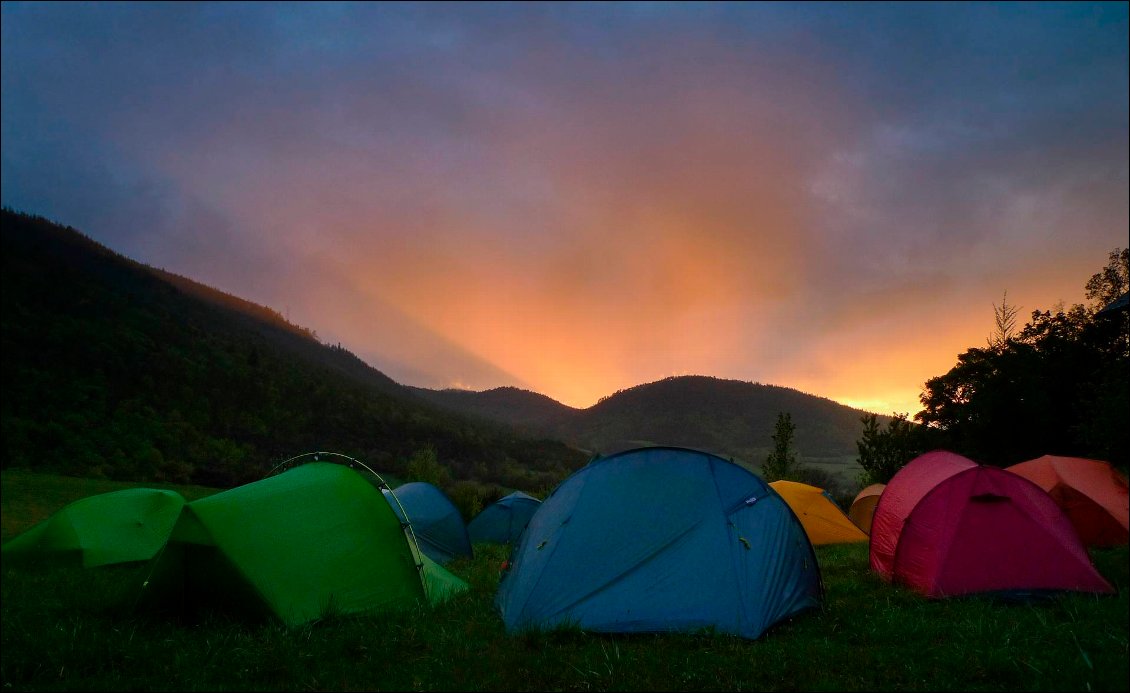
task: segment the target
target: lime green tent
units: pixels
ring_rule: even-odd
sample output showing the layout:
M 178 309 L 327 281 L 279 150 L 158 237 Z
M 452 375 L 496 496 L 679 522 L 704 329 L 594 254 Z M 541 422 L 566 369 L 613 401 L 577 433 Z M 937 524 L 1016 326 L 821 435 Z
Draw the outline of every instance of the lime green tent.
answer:
M 191 612 L 210 606 L 258 615 L 274 615 L 288 625 L 301 624 L 327 615 L 368 612 L 440 601 L 469 586 L 419 552 L 410 528 L 402 525 L 381 492 L 353 469 L 329 462 L 312 462 L 265 479 L 189 503 L 183 509 L 164 551 L 155 559 L 141 593 L 141 605 Z
M 4 566 L 36 563 L 80 565 L 90 567 L 149 560 L 164 546 L 185 502 L 184 498 L 176 491 L 147 488 L 135 488 L 91 496 L 74 502 L 4 544 L 1 548 Z

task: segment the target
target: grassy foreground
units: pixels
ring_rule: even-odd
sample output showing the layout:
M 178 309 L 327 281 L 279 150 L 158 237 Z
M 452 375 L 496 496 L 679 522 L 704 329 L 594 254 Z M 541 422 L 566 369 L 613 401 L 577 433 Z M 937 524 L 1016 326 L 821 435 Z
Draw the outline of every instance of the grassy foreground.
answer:
M 868 568 L 866 544 L 816 547 L 827 592 L 824 610 L 802 614 L 754 641 L 711 633 L 663 635 L 601 635 L 570 631 L 510 636 L 492 606 L 504 549 L 479 544 L 474 560 L 460 560 L 447 567 L 471 583 L 473 589 L 442 606 L 375 616 L 335 618 L 291 630 L 274 623 L 248 624 L 213 615 L 191 625 L 133 613 L 127 608 L 140 567 L 38 570 L 4 568 L 0 594 L 0 684 L 7 690 L 895 690 L 1128 690 L 1128 553 L 1126 547 L 1092 552 L 1098 570 L 1120 590 L 1113 598 L 1071 594 L 1036 603 L 1006 603 L 983 598 L 931 601 L 881 582 Z M 1 477 L 3 534 L 5 540 L 76 498 L 110 490 L 90 481 L 4 472 Z M 192 499 L 208 493 L 207 489 L 174 487 Z

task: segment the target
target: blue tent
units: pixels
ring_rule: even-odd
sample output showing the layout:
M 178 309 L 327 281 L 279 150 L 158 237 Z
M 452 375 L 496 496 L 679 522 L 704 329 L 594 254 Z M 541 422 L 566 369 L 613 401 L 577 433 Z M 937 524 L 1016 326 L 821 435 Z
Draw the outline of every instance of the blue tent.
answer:
M 473 557 L 472 548 L 465 523 L 459 510 L 439 488 L 427 482 L 411 482 L 399 486 L 390 493 L 396 496 L 394 501 L 388 490 L 383 490 L 384 495 L 402 523 L 406 522 L 405 511 L 421 551 L 437 563 L 444 564 L 458 556 Z
M 822 602 L 823 587 L 814 551 L 799 520 L 781 497 L 756 474 L 714 455 L 684 448 L 656 447 L 631 450 L 594 460 L 561 483 L 531 517 L 494 601 L 509 632 L 571 625 L 589 631 L 612 632 L 691 631 L 708 628 L 753 639 L 778 622 Z
M 541 501 L 519 490 L 498 500 L 481 511 L 468 525 L 468 533 L 473 543 L 486 542 L 515 545 L 530 519 L 539 507 Z

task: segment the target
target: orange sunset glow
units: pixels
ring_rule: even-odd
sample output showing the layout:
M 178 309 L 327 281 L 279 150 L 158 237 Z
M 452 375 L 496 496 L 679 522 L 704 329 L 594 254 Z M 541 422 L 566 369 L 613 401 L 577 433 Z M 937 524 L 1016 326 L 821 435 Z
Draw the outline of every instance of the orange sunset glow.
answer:
M 422 6 L 295 7 L 269 21 L 254 8 L 189 6 L 173 22 L 159 13 L 80 6 L 73 24 L 47 3 L 4 8 L 4 204 L 58 218 L 127 255 L 276 309 L 404 384 L 435 388 L 524 387 L 581 409 L 618 390 L 683 373 L 787 386 L 876 413 L 917 412 L 924 381 L 950 370 L 960 352 L 985 343 L 1004 292 L 1024 322 L 1033 310 L 1084 302 L 1084 284 L 1128 238 L 1126 40 L 1115 28 L 1096 37 L 1064 7 L 999 21 L 984 7 L 868 8 L 869 18 L 847 4 L 722 6 L 528 5 L 433 12 Z M 135 42 L 113 41 L 113 31 L 128 31 Z

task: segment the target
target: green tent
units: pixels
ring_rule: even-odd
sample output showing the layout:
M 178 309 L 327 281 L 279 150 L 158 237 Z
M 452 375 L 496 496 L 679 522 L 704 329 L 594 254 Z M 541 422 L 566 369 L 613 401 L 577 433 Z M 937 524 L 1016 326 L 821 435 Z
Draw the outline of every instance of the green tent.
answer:
M 379 490 L 351 468 L 327 462 L 313 462 L 265 479 L 186 504 L 173 530 L 166 548 L 155 560 L 141 593 L 141 605 L 185 611 L 211 606 L 260 615 L 274 615 L 288 625 L 296 625 L 328 615 L 367 612 L 439 601 L 468 588 L 467 584 L 421 554 L 408 527 L 403 526 Z
M 186 501 L 176 491 L 146 488 L 135 488 L 96 495 L 73 502 L 4 544 L 1 550 L 4 566 L 37 563 L 80 565 L 90 567 L 149 560 L 163 547 Z

